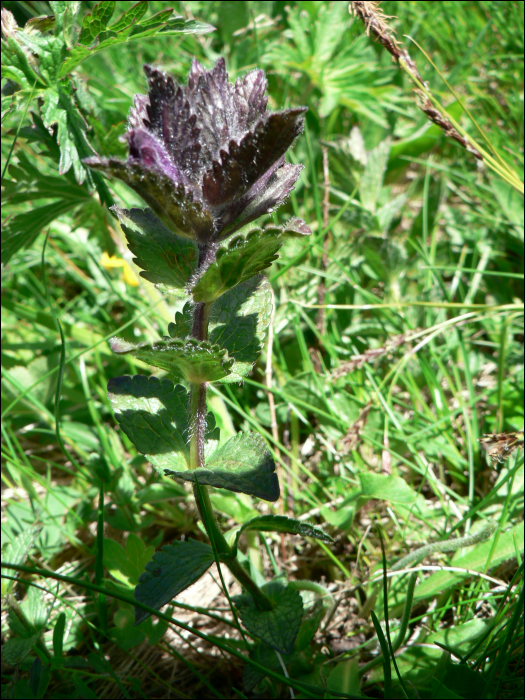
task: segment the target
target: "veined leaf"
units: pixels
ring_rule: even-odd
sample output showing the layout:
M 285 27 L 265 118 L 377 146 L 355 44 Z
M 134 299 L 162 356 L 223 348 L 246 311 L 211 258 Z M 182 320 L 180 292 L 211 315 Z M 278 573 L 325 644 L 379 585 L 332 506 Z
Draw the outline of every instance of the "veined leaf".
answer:
M 300 627 L 303 615 L 303 603 L 299 591 L 289 588 L 280 581 L 272 581 L 261 588 L 275 605 L 272 611 L 262 611 L 257 608 L 251 596 L 244 594 L 233 598 L 242 621 L 247 630 L 277 651 L 284 654 L 291 653 Z
M 85 16 L 78 43 L 70 51 L 60 70 L 60 77 L 64 77 L 86 59 L 105 48 L 118 45 L 124 42 L 143 39 L 149 36 L 153 36 L 161 32 L 165 34 L 204 34 L 216 30 L 212 25 L 207 24 L 179 16 L 172 17 L 173 9 L 164 10 L 148 18 L 143 18 L 147 7 L 148 2 L 140 2 L 130 8 L 112 25 L 107 26 L 114 10 L 115 2 L 101 2 L 94 8 L 92 13 Z
M 241 236 L 233 238 L 230 242 L 228 247 L 219 249 L 216 261 L 205 271 L 192 288 L 193 299 L 197 302 L 211 302 L 218 298 L 228 290 L 246 280 L 270 266 L 277 257 L 277 253 L 283 244 L 283 238 L 280 232 L 275 231 L 264 233 L 260 230 L 254 230 L 245 239 Z
M 240 536 L 243 532 L 251 530 L 267 532 L 285 532 L 300 535 L 304 537 L 312 537 L 328 544 L 333 542 L 333 538 L 320 528 L 308 523 L 284 516 L 278 515 L 265 515 L 252 518 L 241 525 L 235 532 L 235 539 L 233 545 L 233 550 L 236 555 Z
M 133 260 L 143 270 L 140 275 L 151 282 L 178 288 L 185 287 L 195 267 L 197 255 L 197 249 L 194 243 L 171 232 L 150 209 L 141 209 L 135 208 L 128 210 L 115 206 L 111 209 L 116 213 L 127 238 L 130 250 L 137 257 Z
M 271 502 L 276 501 L 280 495 L 278 479 L 275 473 L 275 463 L 261 435 L 251 432 L 241 432 L 229 440 L 206 460 L 206 468 L 182 472 L 165 470 L 167 475 L 218 488 L 223 488 L 236 492 L 246 493 Z
M 110 344 L 112 351 L 118 354 L 131 354 L 141 361 L 162 369 L 177 377 L 183 377 L 188 381 L 194 383 L 201 383 L 215 381 L 227 377 L 235 360 L 229 358 L 226 350 L 215 344 L 205 341 L 200 341 L 190 338 L 184 341 L 177 338 L 172 339 L 167 337 L 165 339 L 134 345 L 118 338 L 111 339 Z
M 270 226 L 263 230 L 259 228 L 249 232 L 246 237 L 237 236 L 230 241 L 228 247 L 220 248 L 217 254 L 217 258 L 193 284 L 192 290 L 194 301 L 199 302 L 212 302 L 230 289 L 269 267 L 276 258 L 286 236 L 298 236 L 311 234 L 309 227 L 301 220 L 294 218 L 283 227 Z
M 108 395 L 117 420 L 124 432 L 135 446 L 157 469 L 164 476 L 166 469 L 186 470 L 189 463 L 189 395 L 185 388 L 166 379 L 137 375 L 133 377 L 125 376 L 112 379 L 108 382 Z M 214 415 L 210 412 L 207 416 L 207 423 L 205 455 L 210 455 L 216 448 L 219 438 L 219 432 L 215 425 Z
M 210 342 L 219 344 L 234 361 L 227 376 L 222 379 L 221 384 L 241 381 L 249 373 L 259 356 L 263 346 L 272 311 L 272 297 L 271 286 L 264 276 L 255 276 L 223 295 L 212 305 L 209 322 L 209 336 Z
M 186 541 L 177 541 L 170 545 L 166 545 L 158 552 L 154 554 L 152 559 L 146 566 L 146 570 L 140 577 L 134 592 L 135 599 L 158 610 L 180 593 L 194 583 L 204 574 L 214 561 L 213 549 L 207 544 L 190 539 Z M 151 615 L 141 609 L 135 608 L 135 623 L 137 624 L 147 619 Z

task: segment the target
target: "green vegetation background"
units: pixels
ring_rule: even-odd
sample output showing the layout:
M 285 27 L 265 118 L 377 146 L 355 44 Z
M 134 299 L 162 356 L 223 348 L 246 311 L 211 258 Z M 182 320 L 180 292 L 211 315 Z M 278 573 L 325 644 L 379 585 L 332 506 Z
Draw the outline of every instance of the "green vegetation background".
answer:
M 488 542 L 439 558 L 439 562 L 486 574 L 469 578 L 457 571 L 421 571 L 410 622 L 421 644 L 398 657 L 400 674 L 424 697 L 444 697 L 434 684 L 445 656 L 436 641 L 469 658 L 469 681 L 446 697 L 519 697 L 522 644 L 523 460 L 518 450 L 503 464 L 492 464 L 477 441 L 483 434 L 523 430 L 523 200 L 519 194 L 430 124 L 417 106 L 409 78 L 349 14 L 346 2 L 150 2 L 150 13 L 173 6 L 176 12 L 216 26 L 206 35 L 156 37 L 103 50 L 73 71 L 89 143 L 102 155 L 126 154 L 120 140 L 134 92 L 146 92 L 142 64 L 153 62 L 183 81 L 194 55 L 208 67 L 224 55 L 231 79 L 256 66 L 267 70 L 271 109 L 307 104 L 306 130 L 291 155 L 306 167 L 288 204 L 272 215 L 277 224 L 296 214 L 313 228 L 311 239 L 289 242 L 268 274 L 275 293 L 272 375 L 277 431 L 272 431 L 266 379 L 266 353 L 243 386 L 221 387 L 210 400 L 224 439 L 249 426 L 267 436 L 279 466 L 286 497 L 275 511 L 324 523 L 337 541 L 332 549 L 294 539 L 267 538 L 267 544 L 291 577 L 324 581 L 337 593 L 364 582 L 361 593 L 344 596 L 333 618 L 341 623 L 326 634 L 302 677 L 321 685 L 345 651 L 350 677 L 378 643 L 365 601 L 383 619 L 383 601 L 371 599 L 370 575 L 382 562 L 376 521 L 382 524 L 388 562 L 425 542 L 481 530 L 492 519 L 500 528 Z M 19 561 L 130 592 L 154 549 L 183 536 L 202 537 L 189 494 L 181 484 L 160 480 L 115 425 L 106 396 L 107 378 L 151 371 L 142 363 L 112 355 L 106 341 L 115 334 L 134 341 L 158 339 L 183 302 L 164 298 L 136 272 L 115 220 L 71 173 L 59 176 L 56 131 L 28 129 L 40 106 L 34 101 L 5 116 L 2 149 L 3 168 L 21 124 L 5 177 L 12 189 L 2 216 L 27 242 L 2 269 L 3 537 L 8 561 L 18 552 Z M 40 588 L 28 587 L 20 616 L 13 598 L 2 621 L 4 639 L 28 649 L 25 658 L 7 655 L 4 681 L 17 697 L 42 697 L 28 673 L 36 656 L 58 656 L 53 640 L 63 628 L 62 663 L 56 663 L 48 690 L 55 697 L 150 697 L 170 690 L 174 665 L 185 670 L 177 692 L 193 697 L 212 692 L 219 698 L 243 687 L 239 667 L 207 648 L 199 651 L 151 620 L 134 629 L 130 607 L 108 599 L 105 630 L 93 598 L 79 587 L 39 577 Z M 523 166 L 523 2 L 384 2 L 382 6 L 436 97 L 477 138 L 476 129 L 435 70 L 405 35 L 410 35 L 425 49 L 499 153 L 517 171 Z M 216 490 L 212 499 L 225 527 L 244 522 L 261 508 L 252 498 Z M 105 570 L 96 572 L 98 495 L 104 478 Z M 21 25 L 33 15 L 52 14 L 48 3 L 5 2 Z M 391 626 L 400 618 L 407 578 L 394 577 L 388 600 Z M 252 568 L 272 574 L 264 543 L 254 535 L 246 549 Z M 135 194 L 113 181 L 109 192 L 123 206 L 141 205 Z M 383 667 L 379 665 L 361 690 L 382 694 Z M 3 579 L 3 594 L 24 596 L 23 588 Z M 62 342 L 55 318 L 64 328 L 65 366 L 59 373 Z M 288 693 L 280 686 L 267 686 L 269 697 Z M 55 396 L 60 381 L 59 438 Z M 51 205 L 57 217 L 41 225 Z M 116 17 L 130 5 L 117 2 Z

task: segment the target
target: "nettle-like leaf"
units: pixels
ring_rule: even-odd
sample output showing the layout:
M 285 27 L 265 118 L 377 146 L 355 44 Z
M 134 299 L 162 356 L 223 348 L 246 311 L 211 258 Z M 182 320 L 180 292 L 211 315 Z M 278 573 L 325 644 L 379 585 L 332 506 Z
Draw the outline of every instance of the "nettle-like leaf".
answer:
M 180 385 L 175 385 L 167 379 L 137 375 L 110 379 L 108 383 L 108 395 L 117 420 L 124 432 L 135 446 L 156 468 L 163 476 L 166 469 L 185 470 L 189 465 L 189 395 L 185 388 Z M 207 425 L 205 455 L 210 456 L 217 447 L 220 432 L 216 427 L 212 412 L 207 415 Z
M 303 602 L 299 591 L 290 588 L 278 580 L 270 582 L 261 588 L 275 605 L 271 611 L 262 611 L 257 608 L 251 596 L 244 594 L 233 598 L 243 624 L 249 632 L 260 639 L 278 652 L 285 654 L 291 653 L 300 627 L 303 615 Z
M 136 600 L 158 610 L 169 602 L 176 596 L 198 580 L 208 569 L 214 561 L 213 551 L 210 545 L 190 539 L 164 546 L 160 551 L 154 554 L 152 559 L 146 566 L 146 571 L 140 575 L 139 582 L 134 591 L 134 596 Z M 135 607 L 135 623 L 139 624 L 151 615 L 147 612 Z
M 166 226 L 181 236 L 193 239 L 205 238 L 213 228 L 213 221 L 210 212 L 204 208 L 202 201 L 181 183 L 172 179 L 161 169 L 161 165 L 157 163 L 151 167 L 146 167 L 141 163 L 135 160 L 121 161 L 115 158 L 107 158 L 91 157 L 84 160 L 84 164 L 91 168 L 120 179 L 133 189 L 144 199 Z
M 223 446 L 216 450 L 206 462 L 205 468 L 183 472 L 166 471 L 167 475 L 218 488 L 224 488 L 231 491 L 245 493 L 272 502 L 277 500 L 280 494 L 279 485 L 275 469 L 275 463 L 262 436 L 252 432 L 241 432 L 226 442 Z
M 273 301 L 271 287 L 267 279 L 262 276 L 255 276 L 230 290 L 212 304 L 209 321 L 209 338 L 211 343 L 216 343 L 228 352 L 228 356 L 234 360 L 227 376 L 220 380 L 223 383 L 239 382 L 249 373 L 261 353 L 272 312 Z
M 308 235 L 312 232 L 302 220 L 294 218 L 287 225 L 280 227 L 271 226 L 264 229 L 255 229 L 248 233 L 246 237 L 240 236 L 236 237 L 230 241 L 228 246 L 219 249 L 215 260 L 197 279 L 192 282 L 191 289 L 195 302 L 212 302 L 233 287 L 261 272 L 272 264 L 274 260 L 278 257 L 277 253 L 283 244 L 286 236 L 297 236 Z
M 197 257 L 197 249 L 194 243 L 185 238 L 179 237 L 166 227 L 151 210 L 134 209 L 128 210 L 115 206 L 111 208 L 117 215 L 127 239 L 130 250 L 135 255 L 134 262 L 143 270 L 140 275 L 151 282 L 169 287 L 184 288 L 195 268 Z
M 317 526 L 285 516 L 275 515 L 263 515 L 250 519 L 230 532 L 234 538 L 232 547 L 235 554 L 237 553 L 238 542 L 242 533 L 250 530 L 268 532 L 283 532 L 301 535 L 301 536 L 314 538 L 328 544 L 333 542 L 333 538 Z
M 177 377 L 184 377 L 188 382 L 199 383 L 217 381 L 228 376 L 234 362 L 234 358 L 229 358 L 227 350 L 216 344 L 191 338 L 184 340 L 166 337 L 165 339 L 134 345 L 118 338 L 112 338 L 110 342 L 111 350 L 117 354 L 129 354 L 146 363 L 159 368 Z

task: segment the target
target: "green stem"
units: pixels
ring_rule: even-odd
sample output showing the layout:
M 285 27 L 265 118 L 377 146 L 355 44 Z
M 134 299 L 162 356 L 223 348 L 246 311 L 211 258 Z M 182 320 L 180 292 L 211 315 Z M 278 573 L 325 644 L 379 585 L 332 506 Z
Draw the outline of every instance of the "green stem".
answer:
M 240 583 L 252 596 L 257 607 L 263 610 L 271 610 L 273 605 L 269 598 L 263 593 L 237 559 L 233 555 L 232 550 L 225 539 L 216 521 L 214 514 L 207 487 L 199 484 L 196 480 L 193 490 L 198 510 L 210 539 L 218 554 L 219 560 L 223 561 Z M 190 383 L 190 469 L 197 470 L 205 468 L 205 459 L 204 455 L 207 405 L 206 401 L 207 383 Z M 194 309 L 192 336 L 199 340 L 206 340 L 208 336 L 208 326 L 211 303 L 197 303 Z

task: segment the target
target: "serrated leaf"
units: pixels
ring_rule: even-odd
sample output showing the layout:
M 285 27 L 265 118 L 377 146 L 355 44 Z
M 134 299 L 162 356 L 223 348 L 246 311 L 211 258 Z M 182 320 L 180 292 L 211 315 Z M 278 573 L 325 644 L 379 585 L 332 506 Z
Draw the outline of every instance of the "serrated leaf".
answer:
M 249 373 L 260 355 L 265 339 L 268 326 L 271 318 L 273 301 L 271 287 L 267 279 L 262 276 L 256 276 L 233 288 L 212 304 L 209 321 L 209 340 L 228 351 L 229 357 L 235 359 L 228 375 L 222 379 L 221 383 L 239 382 Z
M 262 436 L 252 432 L 241 432 L 229 440 L 206 460 L 206 468 L 182 472 L 165 470 L 167 475 L 201 484 L 248 494 L 272 502 L 277 500 L 280 494 L 279 485 L 275 469 L 275 463 Z
M 94 6 L 92 13 L 88 13 L 84 16 L 80 35 L 78 41 L 79 44 L 87 46 L 91 45 L 96 39 L 99 33 L 105 29 L 114 12 L 116 3 L 112 0 L 104 0 Z
M 168 327 L 168 331 L 171 337 L 184 339 L 188 337 L 191 332 L 193 320 L 193 305 L 191 302 L 187 302 L 184 307 L 182 312 L 176 312 L 175 317 L 175 322 L 170 323 Z
M 191 291 L 196 302 L 210 302 L 218 298 L 228 290 L 268 268 L 278 256 L 277 254 L 286 237 L 301 237 L 311 234 L 311 230 L 301 219 L 294 217 L 282 226 L 268 226 L 263 229 L 257 228 L 251 231 L 245 236 L 237 236 L 229 241 L 228 245 L 219 249 L 216 261 L 211 264 L 199 278 L 193 281 Z
M 144 12 L 141 7 L 148 4 L 144 2 L 133 6 L 111 25 L 107 26 L 110 17 L 106 17 L 103 13 L 95 18 L 95 9 L 90 17 L 83 26 L 79 41 L 76 46 L 71 48 L 61 68 L 59 77 L 64 77 L 87 58 L 110 46 L 116 46 L 125 42 L 141 40 L 159 33 L 175 35 L 180 34 L 204 34 L 216 30 L 212 25 L 181 17 L 171 17 L 173 9 L 164 10 L 146 19 L 142 19 Z
M 38 534 L 38 530 L 35 526 L 24 528 L 21 533 L 17 535 L 14 539 L 5 545 L 2 552 L 2 557 L 4 561 L 13 564 L 24 564 Z M 4 596 L 13 586 L 15 582 L 2 576 L 2 595 Z M 2 575 L 7 574 L 12 575 L 12 569 L 2 568 Z
M 285 516 L 277 515 L 265 515 L 255 517 L 247 521 L 237 530 L 233 546 L 233 550 L 236 556 L 240 536 L 243 532 L 251 530 L 269 532 L 285 532 L 300 535 L 304 537 L 311 537 L 326 543 L 333 543 L 333 538 L 317 526 Z
M 168 229 L 150 209 L 139 209 L 135 208 L 128 210 L 115 206 L 111 208 L 117 215 L 127 239 L 131 251 L 135 256 L 134 261 L 143 271 L 139 274 L 146 279 L 156 284 L 164 284 L 171 287 L 184 288 L 194 270 L 197 259 L 197 248 L 192 241 L 178 236 Z
M 100 171 L 109 177 L 116 177 L 133 189 L 147 202 L 169 229 L 186 238 L 206 240 L 213 228 L 213 219 L 211 213 L 203 206 L 203 202 L 181 183 L 176 186 L 172 179 L 160 171 L 147 168 L 141 163 L 133 159 L 123 161 L 116 158 L 107 158 L 92 157 L 84 159 L 84 164 L 92 169 Z
M 200 383 L 216 381 L 225 377 L 230 373 L 234 360 L 229 358 L 226 350 L 215 344 L 205 341 L 200 341 L 190 338 L 184 341 L 178 338 L 167 338 L 151 342 L 146 342 L 136 345 L 127 342 L 117 338 L 111 338 L 110 343 L 111 350 L 117 354 L 129 354 L 146 363 L 160 368 L 176 377 L 184 377 L 189 383 Z
M 272 600 L 274 607 L 272 611 L 262 611 L 257 608 L 251 596 L 247 595 L 237 596 L 233 598 L 243 624 L 250 633 L 257 637 L 277 651 L 284 654 L 291 653 L 301 624 L 303 613 L 303 602 L 299 592 L 284 585 L 279 581 L 273 581 L 262 587 L 262 591 Z
M 114 23 L 108 27 L 109 31 L 118 32 L 140 21 L 146 12 L 148 7 L 148 1 L 140 1 L 134 5 L 128 10 Z
M 156 468 L 163 476 L 166 469 L 184 470 L 189 467 L 189 395 L 185 388 L 180 385 L 175 385 L 167 379 L 135 375 L 134 377 L 126 376 L 111 379 L 108 383 L 108 395 L 117 420 L 123 431 L 135 446 Z M 209 456 L 216 448 L 219 438 L 219 431 L 215 427 L 215 420 L 211 412 L 206 416 L 207 423 L 205 455 Z
M 67 48 L 62 38 L 49 35 L 44 35 L 37 32 L 26 32 L 23 30 L 17 33 L 17 39 L 22 44 L 33 54 L 38 55 L 38 68 L 40 75 L 44 78 L 48 85 L 52 85 L 56 82 L 58 73 L 67 52 Z
M 194 583 L 204 574 L 214 561 L 213 549 L 207 544 L 190 539 L 164 546 L 160 551 L 154 554 L 152 559 L 146 566 L 146 570 L 140 577 L 139 582 L 135 589 L 134 596 L 136 600 L 157 609 L 168 603 L 177 595 Z M 150 614 L 145 611 L 135 608 L 135 623 L 137 624 L 148 618 Z
M 270 266 L 274 260 L 278 257 L 277 253 L 284 242 L 281 232 L 264 232 L 256 229 L 245 238 L 239 236 L 231 240 L 228 247 L 219 249 L 216 261 L 211 264 L 196 282 L 191 289 L 195 302 L 211 302 L 218 298 L 227 291 Z
M 16 32 L 14 36 L 10 35 L 5 36 L 3 31 L 2 42 L 2 78 L 10 78 L 24 86 L 31 89 L 35 86 L 37 88 L 46 88 L 46 81 L 37 73 L 34 67 L 34 60 L 29 51 L 25 51 L 17 40 L 19 37 L 20 32 Z

